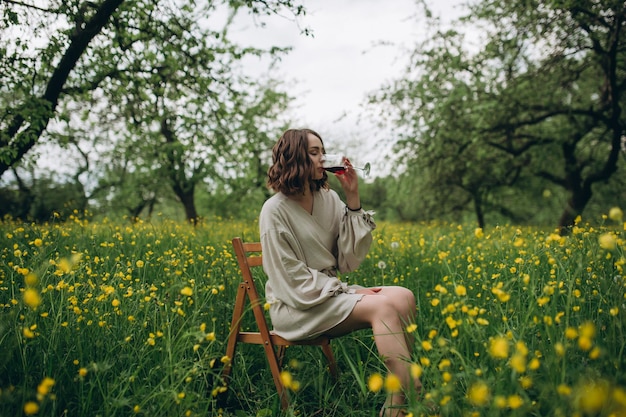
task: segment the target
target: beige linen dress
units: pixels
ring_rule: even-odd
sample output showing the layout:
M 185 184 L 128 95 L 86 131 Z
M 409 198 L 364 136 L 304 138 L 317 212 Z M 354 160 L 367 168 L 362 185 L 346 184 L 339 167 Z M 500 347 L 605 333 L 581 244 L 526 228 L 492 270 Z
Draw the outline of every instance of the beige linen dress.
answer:
M 348 285 L 337 277 L 337 272 L 345 273 L 356 269 L 366 256 L 372 241 L 371 231 L 376 227 L 370 213 L 363 211 L 350 211 L 333 190 L 321 190 L 314 193 L 312 214 L 282 193 L 277 193 L 264 203 L 259 219 L 260 235 L 263 252 L 263 267 L 268 277 L 265 290 L 267 300 L 270 304 L 270 315 L 275 333 L 289 340 L 302 340 L 316 337 L 345 320 L 362 296 L 355 293 L 356 286 Z

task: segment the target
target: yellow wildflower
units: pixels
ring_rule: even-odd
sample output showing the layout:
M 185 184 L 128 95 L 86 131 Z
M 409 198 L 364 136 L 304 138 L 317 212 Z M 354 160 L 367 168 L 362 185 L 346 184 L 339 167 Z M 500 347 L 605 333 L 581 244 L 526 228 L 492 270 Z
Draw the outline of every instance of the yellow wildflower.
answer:
M 370 391 L 375 393 L 378 392 L 382 389 L 384 381 L 383 382 L 383 378 L 380 374 L 376 373 L 373 373 L 368 379 L 368 388 Z

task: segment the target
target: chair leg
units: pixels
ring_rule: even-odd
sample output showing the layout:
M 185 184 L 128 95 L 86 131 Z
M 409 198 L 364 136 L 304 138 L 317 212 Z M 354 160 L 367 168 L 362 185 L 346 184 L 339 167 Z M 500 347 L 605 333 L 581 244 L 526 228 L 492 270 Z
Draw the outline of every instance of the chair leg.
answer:
M 233 314 L 230 331 L 228 338 L 227 347 L 225 355 L 229 360 L 224 366 L 222 370 L 222 377 L 226 384 L 230 375 L 232 368 L 240 328 L 241 320 L 244 311 L 245 305 L 246 290 L 245 285 L 240 284 L 238 288 Z
M 330 373 L 334 379 L 338 379 L 339 374 L 337 365 L 334 356 L 332 349 L 329 343 L 326 343 L 321 345 L 322 350 L 328 362 L 329 370 Z
M 273 346 L 271 342 L 264 345 L 266 355 L 270 368 L 277 391 L 281 401 L 281 406 L 283 410 L 288 409 L 289 405 L 288 393 L 282 382 L 280 374 L 280 367 L 276 353 Z

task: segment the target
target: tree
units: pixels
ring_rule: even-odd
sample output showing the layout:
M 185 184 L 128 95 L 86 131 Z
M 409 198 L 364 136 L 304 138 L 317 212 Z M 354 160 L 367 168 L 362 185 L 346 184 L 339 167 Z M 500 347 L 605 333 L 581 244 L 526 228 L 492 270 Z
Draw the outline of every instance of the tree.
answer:
M 266 51 L 234 45 L 227 38 L 228 21 L 211 20 L 215 15 L 233 16 L 241 9 L 258 16 L 289 11 L 299 17 L 305 10 L 293 0 L 206 1 L 199 4 L 192 1 L 161 0 L 82 2 L 49 0 L 45 6 L 33 6 L 17 1 L 4 1 L 5 17 L 1 29 L 9 35 L 14 28 L 23 28 L 50 41 L 36 50 L 21 37 L 13 35 L 17 46 L 3 50 L 0 122 L 0 174 L 18 163 L 43 137 L 62 143 L 69 131 L 76 131 L 78 126 L 89 126 L 77 140 L 81 141 L 80 149 L 89 149 L 101 166 L 111 163 L 104 158 L 120 148 L 132 149 L 118 173 L 150 170 L 172 187 L 191 221 L 198 217 L 193 201 L 195 186 L 210 175 L 218 176 L 218 156 L 226 154 L 225 148 L 240 148 L 233 141 L 241 124 L 233 123 L 239 113 L 245 113 L 259 105 L 257 101 L 274 97 L 275 110 L 265 115 L 268 119 L 276 116 L 276 109 L 283 110 L 287 103 L 285 94 L 268 95 L 258 81 L 238 73 L 239 61 L 247 56 L 258 56 L 283 52 L 276 48 Z M 120 183 L 109 176 L 101 185 Z M 247 142 L 268 133 L 246 136 Z M 44 86 L 53 93 L 37 94 Z M 271 127 L 283 126 L 278 119 Z M 50 33 L 46 28 L 59 29 Z
M 417 186 L 426 193 L 439 189 L 438 195 L 427 197 L 431 203 L 445 202 L 449 208 L 459 204 L 466 209 L 472 203 L 479 226 L 484 224 L 485 208 L 515 218 L 521 205 L 502 198 L 510 187 L 522 187 L 521 178 L 528 183 L 530 178 L 537 177 L 562 187 L 570 196 L 558 223 L 564 231 L 584 209 L 591 198 L 593 184 L 609 180 L 618 167 L 620 150 L 624 142 L 624 82 L 626 73 L 625 11 L 623 2 L 561 1 L 498 2 L 484 1 L 475 4 L 468 15 L 454 24 L 455 30 L 442 31 L 436 18 L 429 18 L 432 34 L 427 41 L 416 46 L 404 77 L 372 97 L 372 103 L 387 105 L 386 112 L 391 116 L 402 136 L 398 146 Z M 476 51 L 465 49 L 463 33 L 458 31 L 464 21 L 479 29 L 486 40 Z M 540 195 L 546 185 L 537 187 Z

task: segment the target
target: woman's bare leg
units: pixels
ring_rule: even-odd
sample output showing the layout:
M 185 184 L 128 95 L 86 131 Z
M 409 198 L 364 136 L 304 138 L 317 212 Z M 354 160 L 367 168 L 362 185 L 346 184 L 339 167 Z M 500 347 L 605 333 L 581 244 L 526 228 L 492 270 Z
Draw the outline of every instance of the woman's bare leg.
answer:
M 330 331 L 328 335 L 337 336 L 349 333 L 354 330 L 364 328 L 371 327 L 376 345 L 379 353 L 384 360 L 388 370 L 399 378 L 405 388 L 410 386 L 421 387 L 421 383 L 412 380 L 409 370 L 409 362 L 411 350 L 405 336 L 405 327 L 413 317 L 415 313 L 415 300 L 413 294 L 408 290 L 401 287 L 382 287 L 379 292 L 369 295 L 365 295 L 356 305 L 349 317 Z M 405 398 L 403 393 L 397 393 L 387 397 L 386 406 L 401 406 L 405 404 Z M 403 414 L 400 410 L 395 408 L 385 412 L 385 416 L 402 416 Z

